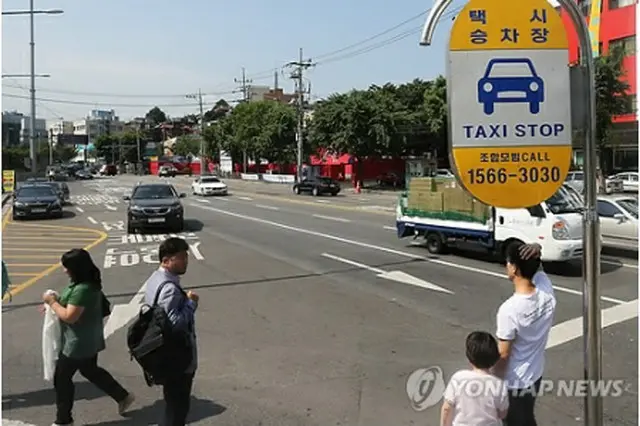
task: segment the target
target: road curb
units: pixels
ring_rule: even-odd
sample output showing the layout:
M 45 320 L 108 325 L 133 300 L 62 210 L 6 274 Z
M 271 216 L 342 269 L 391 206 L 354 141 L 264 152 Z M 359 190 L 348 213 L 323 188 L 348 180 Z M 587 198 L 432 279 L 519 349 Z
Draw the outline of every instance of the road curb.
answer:
M 11 195 L 13 194 L 8 193 L 10 194 L 3 194 L 2 199 L 2 206 L 3 206 L 11 199 Z

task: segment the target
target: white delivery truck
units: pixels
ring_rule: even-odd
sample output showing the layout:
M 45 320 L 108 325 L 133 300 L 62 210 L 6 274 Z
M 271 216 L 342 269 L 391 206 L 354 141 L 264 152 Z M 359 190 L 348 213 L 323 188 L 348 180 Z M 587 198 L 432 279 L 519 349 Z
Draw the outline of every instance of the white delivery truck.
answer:
M 409 207 L 408 202 L 408 193 L 403 194 L 398 201 L 396 224 L 398 237 L 424 238 L 428 251 L 434 254 L 442 253 L 462 242 L 476 244 L 504 259 L 507 247 L 513 242 L 538 243 L 542 248 L 542 260 L 550 262 L 564 262 L 581 258 L 583 250 L 582 204 L 571 189 L 563 185 L 557 193 L 547 200 L 535 206 L 519 209 L 507 209 L 484 206 L 486 214 L 481 218 L 449 213 L 445 206 L 439 211 L 427 211 Z M 452 179 L 451 186 L 455 187 L 457 183 Z

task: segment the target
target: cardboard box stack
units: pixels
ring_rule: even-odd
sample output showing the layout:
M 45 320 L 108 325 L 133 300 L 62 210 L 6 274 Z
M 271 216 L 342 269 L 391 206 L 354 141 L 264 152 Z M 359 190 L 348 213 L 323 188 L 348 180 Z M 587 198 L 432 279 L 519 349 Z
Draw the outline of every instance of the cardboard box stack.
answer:
M 407 208 L 407 214 L 443 219 L 464 220 L 469 220 L 483 222 L 491 217 L 491 209 L 473 198 L 466 190 L 459 185 L 455 179 L 422 177 L 410 179 L 409 186 Z

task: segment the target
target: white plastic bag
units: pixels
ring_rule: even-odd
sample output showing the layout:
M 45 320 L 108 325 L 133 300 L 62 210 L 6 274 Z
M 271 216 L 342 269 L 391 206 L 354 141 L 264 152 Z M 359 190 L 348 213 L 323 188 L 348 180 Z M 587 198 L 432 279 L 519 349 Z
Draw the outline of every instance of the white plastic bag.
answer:
M 59 320 L 55 313 L 49 305 L 45 303 L 44 325 L 43 323 L 42 340 L 44 380 L 47 381 L 52 381 L 54 376 L 55 368 L 61 344 L 61 328 Z

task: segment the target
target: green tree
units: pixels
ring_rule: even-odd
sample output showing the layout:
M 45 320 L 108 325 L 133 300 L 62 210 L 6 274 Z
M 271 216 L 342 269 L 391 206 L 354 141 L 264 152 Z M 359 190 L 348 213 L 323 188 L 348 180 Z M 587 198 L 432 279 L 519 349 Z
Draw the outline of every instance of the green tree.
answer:
M 290 107 L 274 101 L 260 101 L 241 104 L 232 111 L 228 128 L 232 136 L 225 142 L 230 151 L 241 152 L 246 151 L 249 157 L 258 162 L 263 158 L 270 162 L 281 163 L 293 161 L 295 149 L 295 134 L 296 118 L 295 111 Z
M 200 155 L 200 145 L 201 141 L 200 137 L 192 135 L 185 135 L 178 137 L 172 151 L 176 155 L 182 156 L 195 155 Z
M 443 142 L 447 137 L 448 113 L 447 94 L 446 79 L 442 76 L 438 76 L 428 87 L 424 94 L 423 103 L 425 118 L 425 123 L 431 136 Z
M 345 94 L 332 95 L 316 107 L 310 127 L 310 136 L 313 147 L 323 147 L 339 154 L 349 154 L 359 159 L 374 156 L 399 155 L 404 151 L 406 139 L 403 130 L 411 121 L 405 109 L 400 108 L 397 100 L 388 89 L 373 88 L 366 91 L 359 91 L 355 90 Z
M 613 49 L 607 55 L 598 57 L 595 61 L 596 118 L 596 138 L 597 146 L 600 152 L 600 167 L 604 175 L 608 173 L 606 159 L 609 155 L 611 149 L 606 146 L 613 124 L 613 116 L 631 113 L 633 110 L 628 93 L 630 86 L 625 80 L 625 74 L 622 64 L 625 54 L 622 49 Z
M 156 106 L 147 112 L 145 118 L 149 121 L 152 126 L 155 126 L 162 123 L 167 121 L 167 117 L 165 113 L 158 107 Z
M 223 99 L 219 99 L 210 111 L 205 112 L 204 116 L 205 122 L 213 122 L 219 120 L 227 115 L 227 114 L 231 109 L 230 105 Z

